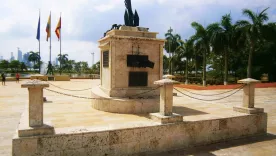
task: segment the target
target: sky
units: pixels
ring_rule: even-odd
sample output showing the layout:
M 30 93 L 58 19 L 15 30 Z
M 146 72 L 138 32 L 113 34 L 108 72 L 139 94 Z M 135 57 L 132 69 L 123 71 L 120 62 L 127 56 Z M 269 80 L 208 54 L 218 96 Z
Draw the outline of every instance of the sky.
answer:
M 73 59 L 77 61 L 87 61 L 91 66 L 92 62 L 92 57 L 91 52 L 95 53 L 94 63 L 98 62 L 100 51 L 98 47 L 98 40 L 102 37 L 104 32 L 111 28 L 112 24 L 124 24 L 124 13 L 125 9 L 124 0 L 0 0 L 0 55 L 9 60 L 12 51 L 17 60 L 17 47 L 19 47 L 23 53 L 30 51 L 38 51 L 38 43 L 36 36 L 39 14 L 39 9 L 41 12 L 41 55 L 44 62 L 49 61 L 49 42 L 46 41 L 46 26 L 50 10 L 52 15 L 52 61 L 59 53 L 59 42 L 54 32 L 61 13 L 62 21 L 62 54 L 68 54 L 68 59 Z M 190 26 L 193 21 L 200 22 L 204 27 L 211 23 L 220 21 L 222 15 L 230 13 L 234 22 L 241 19 L 248 19 L 242 13 L 242 9 L 247 8 L 258 13 L 269 6 L 268 14 L 270 18 L 270 22 L 276 22 L 276 0 L 132 0 L 132 8 L 137 10 L 140 17 L 140 26 L 149 28 L 149 31 L 155 32 L 159 32 L 158 38 L 164 38 L 164 35 L 171 26 L 173 30 L 173 33 L 177 33 L 181 35 L 184 40 L 194 34 L 194 29 Z

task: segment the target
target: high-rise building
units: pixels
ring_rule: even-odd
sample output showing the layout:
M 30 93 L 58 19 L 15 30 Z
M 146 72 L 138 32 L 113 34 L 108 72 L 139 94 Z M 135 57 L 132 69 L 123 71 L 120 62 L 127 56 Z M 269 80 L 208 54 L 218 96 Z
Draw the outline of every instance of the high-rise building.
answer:
M 3 60 L 3 56 L 1 56 L 0 59 L 1 62 Z
M 59 64 L 58 58 L 55 59 L 56 65 L 60 65 Z
M 13 52 L 11 52 L 11 55 L 10 62 L 16 59 L 14 57 L 13 55 Z
M 26 66 L 30 66 L 31 65 L 29 61 L 28 60 L 29 56 L 29 52 L 28 52 L 24 54 L 23 57 L 23 62 L 24 62 Z
M 18 59 L 16 59 L 20 62 L 22 62 L 22 52 L 18 47 Z
M 56 64 L 56 62 L 54 61 L 52 61 L 52 65 L 55 66 Z

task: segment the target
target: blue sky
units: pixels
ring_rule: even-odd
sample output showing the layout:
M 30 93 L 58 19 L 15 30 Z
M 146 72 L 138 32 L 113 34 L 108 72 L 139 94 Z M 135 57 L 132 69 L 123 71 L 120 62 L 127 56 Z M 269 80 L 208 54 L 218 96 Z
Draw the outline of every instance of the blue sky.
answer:
M 43 61 L 48 61 L 49 55 L 49 43 L 46 42 L 46 34 L 45 30 L 50 10 L 52 14 L 52 60 L 59 52 L 59 43 L 54 33 L 54 30 L 57 24 L 60 12 L 62 13 L 62 52 L 68 54 L 70 59 L 74 59 L 78 61 L 87 61 L 90 65 L 92 60 L 91 52 L 95 52 L 95 63 L 99 58 L 99 52 L 97 40 L 101 38 L 104 32 L 111 27 L 112 24 L 124 24 L 123 18 L 125 6 L 124 5 L 124 0 L 33 0 L 0 0 L 0 55 L 6 59 L 10 58 L 10 52 L 14 52 L 17 59 L 17 46 L 24 52 L 31 51 L 38 51 L 38 41 L 35 39 L 37 26 L 39 8 L 41 11 L 41 52 Z M 247 19 L 241 13 L 243 8 L 248 8 L 254 11 L 260 11 L 267 7 L 271 7 L 268 11 L 271 22 L 276 22 L 276 0 L 132 0 L 132 7 L 138 11 L 140 18 L 140 26 L 150 28 L 150 31 L 159 32 L 159 38 L 164 38 L 164 34 L 171 26 L 175 33 L 179 33 L 184 40 L 189 37 L 195 32 L 191 26 L 191 22 L 196 21 L 206 26 L 211 23 L 219 21 L 222 15 L 232 12 L 233 22 L 240 19 Z

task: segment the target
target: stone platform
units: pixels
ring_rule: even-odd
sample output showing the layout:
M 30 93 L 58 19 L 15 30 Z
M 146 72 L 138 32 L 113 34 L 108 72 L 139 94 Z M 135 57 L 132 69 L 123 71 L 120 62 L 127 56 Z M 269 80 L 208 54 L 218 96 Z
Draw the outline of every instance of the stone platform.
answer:
M 142 125 L 127 125 L 123 128 L 107 127 L 109 126 L 98 128 L 85 128 L 71 132 L 66 129 L 60 131 L 56 129 L 56 134 L 52 135 L 47 135 L 28 137 L 21 137 L 15 136 L 13 140 L 13 156 L 32 155 L 62 155 L 83 156 L 90 155 L 96 156 L 109 155 L 116 156 L 137 154 L 142 153 L 161 152 L 183 148 L 214 143 L 234 139 L 266 134 L 267 120 L 267 113 L 260 113 L 262 114 L 246 115 L 240 115 L 233 117 L 194 121 L 186 121 L 168 124 L 161 124 L 154 122 Z
M 45 90 L 44 92 L 48 102 L 44 103 L 44 119 L 51 122 L 55 131 L 56 136 L 66 136 L 67 134 L 78 135 L 86 133 L 124 129 L 129 129 L 132 127 L 147 127 L 160 126 L 162 125 L 150 119 L 147 114 L 132 115 L 130 114 L 118 114 L 99 111 L 91 108 L 91 100 L 85 99 L 78 99 L 56 94 Z M 223 142 L 219 144 L 206 145 L 203 147 L 197 147 L 200 151 L 192 149 L 185 149 L 185 146 L 181 147 L 182 151 L 161 152 L 158 156 L 179 155 L 180 152 L 184 155 L 184 153 L 192 155 L 204 154 L 209 155 L 230 155 L 234 153 L 238 155 L 272 155 L 276 152 L 275 147 L 275 143 L 276 125 L 275 120 L 276 88 L 269 88 L 267 89 L 256 89 L 256 99 L 257 107 L 263 107 L 268 114 L 268 135 L 257 137 L 258 139 L 245 138 L 240 141 L 239 140 Z M 201 123 L 201 121 L 218 120 L 229 118 L 234 119 L 237 117 L 248 116 L 248 115 L 233 111 L 233 106 L 239 105 L 242 101 L 242 91 L 226 99 L 214 102 L 203 102 L 183 96 L 174 97 L 174 105 L 173 110 L 175 113 L 183 115 L 183 121 L 177 124 Z M 20 85 L 13 82 L 7 82 L 5 87 L 0 87 L 0 109 L 0 119 L 2 124 L 0 130 L 0 156 L 11 156 L 12 139 L 18 125 L 20 117 L 28 98 L 28 91 L 20 88 Z M 95 86 L 99 84 L 99 80 L 74 80 L 66 82 L 53 82 L 54 84 L 64 88 L 72 87 L 75 89 L 87 88 L 87 84 L 91 84 Z M 207 94 L 224 92 L 226 90 L 200 91 L 192 91 L 202 94 Z M 91 96 L 91 91 L 86 91 L 82 92 L 78 92 L 74 95 L 85 96 Z M 72 94 L 75 92 L 65 91 L 66 94 Z M 86 148 L 78 150 L 76 153 L 72 152 L 73 155 Z M 63 93 L 64 91 L 49 87 Z M 34 141 L 29 136 L 30 141 Z M 50 147 L 51 142 L 47 143 Z M 56 154 L 64 152 L 60 151 Z M 81 151 L 78 155 L 81 156 Z M 52 136 L 48 136 L 50 139 Z M 45 139 L 40 139 L 44 141 Z M 63 146 L 68 146 L 64 144 Z
M 125 114 L 141 114 L 159 112 L 159 106 L 160 96 L 152 96 L 152 94 L 147 95 L 143 94 L 142 98 L 139 97 L 139 95 L 130 98 L 110 97 L 104 93 L 101 88 L 98 86 L 93 88 L 92 89 L 92 97 L 93 97 L 98 99 L 92 99 L 91 104 L 92 102 L 92 108 L 102 111 L 107 112 Z

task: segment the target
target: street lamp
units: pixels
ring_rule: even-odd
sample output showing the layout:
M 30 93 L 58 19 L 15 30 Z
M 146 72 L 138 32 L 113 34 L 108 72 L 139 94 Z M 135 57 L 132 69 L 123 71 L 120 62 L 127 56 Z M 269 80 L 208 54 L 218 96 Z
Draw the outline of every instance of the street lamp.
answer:
M 92 68 L 94 64 L 94 52 L 90 53 L 92 54 L 92 66 L 91 64 Z

